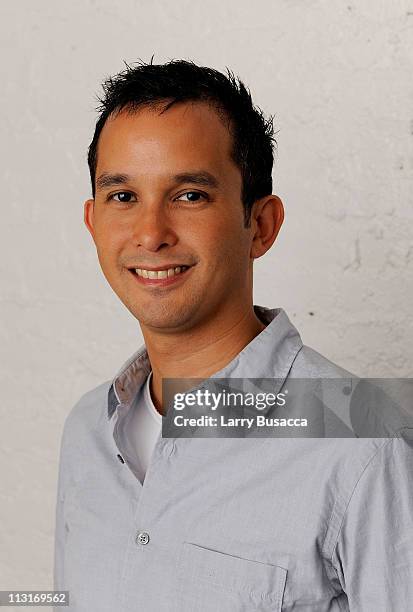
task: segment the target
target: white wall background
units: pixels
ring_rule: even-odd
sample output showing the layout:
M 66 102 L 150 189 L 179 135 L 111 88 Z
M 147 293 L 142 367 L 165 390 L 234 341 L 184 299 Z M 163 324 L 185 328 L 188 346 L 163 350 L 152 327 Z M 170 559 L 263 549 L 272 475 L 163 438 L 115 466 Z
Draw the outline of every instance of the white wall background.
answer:
M 95 97 L 102 80 L 138 58 L 159 63 L 180 57 L 223 70 L 228 66 L 250 87 L 256 103 L 268 114 L 274 112 L 279 148 L 274 172 L 275 188 L 287 208 L 285 224 L 274 249 L 256 264 L 255 304 L 284 307 L 308 344 L 341 365 L 362 376 L 413 376 L 413 207 L 413 0 L 216 0 L 88 1 L 4 0 L 0 7 L 2 51 L 1 140 L 1 306 L 0 551 L 0 589 L 51 589 L 55 493 L 60 436 L 64 417 L 83 392 L 110 378 L 142 341 L 137 323 L 110 290 L 99 268 L 92 241 L 82 221 L 83 201 L 91 194 L 85 154 L 95 126 Z

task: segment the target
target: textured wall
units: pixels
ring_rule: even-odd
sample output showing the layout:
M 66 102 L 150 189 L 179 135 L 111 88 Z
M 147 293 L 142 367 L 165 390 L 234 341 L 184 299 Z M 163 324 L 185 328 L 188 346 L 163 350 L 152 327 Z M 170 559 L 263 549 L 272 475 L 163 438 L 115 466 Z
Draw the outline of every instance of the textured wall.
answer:
M 286 210 L 285 225 L 272 251 L 256 264 L 255 303 L 284 307 L 301 332 L 305 342 L 346 368 L 365 376 L 412 376 L 413 166 L 413 0 L 273 0 L 145 1 L 73 0 L 67 2 L 6 0 L 1 3 L 2 57 L 1 137 L 2 156 L 1 327 L 2 385 L 0 464 L 0 588 L 51 588 L 51 581 L 57 453 L 64 416 L 82 393 L 110 377 L 142 341 L 137 323 L 112 293 L 98 267 L 93 245 L 82 220 L 83 202 L 90 194 L 85 152 L 95 123 L 94 98 L 102 78 L 123 68 L 122 60 L 148 59 L 155 53 L 154 63 L 182 57 L 223 70 L 228 65 L 250 87 L 256 101 L 266 113 L 274 113 L 279 145 L 274 191 L 282 197 Z

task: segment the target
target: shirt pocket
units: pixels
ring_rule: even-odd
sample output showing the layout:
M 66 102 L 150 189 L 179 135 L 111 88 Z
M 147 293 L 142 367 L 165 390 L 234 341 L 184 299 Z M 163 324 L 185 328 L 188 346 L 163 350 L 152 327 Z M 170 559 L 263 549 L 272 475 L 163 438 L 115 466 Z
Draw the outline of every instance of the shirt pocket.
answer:
M 179 575 L 178 580 L 177 606 L 176 610 L 180 612 L 280 612 L 282 608 L 282 603 L 287 574 L 287 569 L 280 566 L 245 559 L 202 547 L 184 541 L 178 568 Z

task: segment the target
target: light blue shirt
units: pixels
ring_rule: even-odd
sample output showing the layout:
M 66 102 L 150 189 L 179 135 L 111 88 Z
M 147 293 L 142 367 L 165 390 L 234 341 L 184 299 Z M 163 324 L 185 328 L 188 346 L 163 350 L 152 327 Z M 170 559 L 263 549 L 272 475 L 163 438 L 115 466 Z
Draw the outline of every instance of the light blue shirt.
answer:
M 69 590 L 71 612 L 240 612 L 311 611 L 406 612 L 413 609 L 413 451 L 408 439 L 398 438 L 170 438 L 158 438 L 143 486 L 128 463 L 120 432 L 126 416 L 151 369 L 144 346 L 125 363 L 113 379 L 85 394 L 67 416 L 62 437 L 56 518 L 55 589 Z M 276 378 L 283 381 L 303 377 L 346 378 L 349 374 L 306 346 L 282 309 L 269 310 L 255 305 L 255 312 L 268 326 L 214 377 Z

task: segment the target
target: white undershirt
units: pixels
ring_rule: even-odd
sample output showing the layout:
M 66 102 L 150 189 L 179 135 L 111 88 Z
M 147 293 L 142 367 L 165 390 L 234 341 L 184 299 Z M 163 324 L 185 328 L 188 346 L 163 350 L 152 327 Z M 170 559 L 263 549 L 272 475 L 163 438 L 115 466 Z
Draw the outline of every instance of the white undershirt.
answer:
M 150 380 L 152 376 L 152 372 L 150 372 L 143 386 L 142 392 L 138 394 L 136 401 L 133 406 L 133 411 L 126 433 L 129 442 L 128 447 L 132 450 L 135 459 L 133 463 L 140 481 L 143 482 L 147 470 L 151 459 L 152 453 L 160 432 L 162 425 L 162 416 L 157 410 L 153 403 L 150 391 Z

